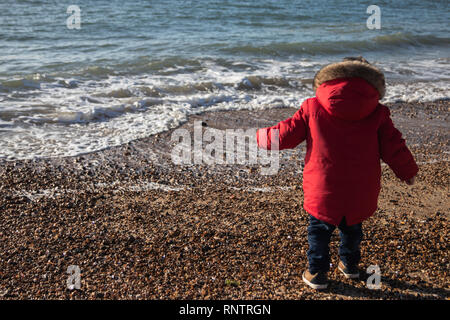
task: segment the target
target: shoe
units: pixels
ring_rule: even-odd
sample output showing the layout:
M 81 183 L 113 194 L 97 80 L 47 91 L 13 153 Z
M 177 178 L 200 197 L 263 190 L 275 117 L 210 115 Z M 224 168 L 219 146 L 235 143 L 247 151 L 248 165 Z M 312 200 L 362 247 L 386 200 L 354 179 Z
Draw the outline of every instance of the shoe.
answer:
M 328 288 L 328 280 L 326 274 L 327 273 L 321 273 L 321 272 L 314 274 L 312 274 L 307 270 L 303 272 L 302 278 L 305 283 L 310 287 L 317 290 L 324 289 Z
M 354 266 L 348 267 L 341 261 L 339 261 L 338 268 L 346 278 L 353 279 L 358 279 L 360 276 L 360 272 L 357 266 L 356 265 Z

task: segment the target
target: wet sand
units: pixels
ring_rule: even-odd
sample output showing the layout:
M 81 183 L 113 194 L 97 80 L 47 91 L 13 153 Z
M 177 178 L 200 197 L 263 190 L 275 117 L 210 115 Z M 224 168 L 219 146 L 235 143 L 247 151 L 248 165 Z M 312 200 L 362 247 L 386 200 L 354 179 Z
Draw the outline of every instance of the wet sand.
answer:
M 308 215 L 302 207 L 301 175 L 305 145 L 281 153 L 280 168 L 275 176 L 260 175 L 261 165 L 201 165 L 179 166 L 172 163 L 170 153 L 174 145 L 170 131 L 97 152 L 74 157 L 5 162 L 0 163 L 0 299 L 445 299 L 449 297 L 449 174 L 449 100 L 432 103 L 399 103 L 389 105 L 395 124 L 402 132 L 420 167 L 417 183 L 411 187 L 399 181 L 387 167 L 383 165 L 382 188 L 377 213 L 364 223 L 365 237 L 362 246 L 362 269 L 374 264 L 380 266 L 382 286 L 379 290 L 368 290 L 365 281 L 346 280 L 336 271 L 338 234 L 334 234 L 331 246 L 332 264 L 329 289 L 319 292 L 307 288 L 301 280 L 301 274 L 307 265 L 306 255 L 307 245 L 306 231 Z M 238 111 L 207 113 L 190 118 L 182 127 L 192 133 L 194 121 L 203 121 L 203 128 L 231 129 L 269 126 L 292 115 L 296 110 L 285 108 L 260 111 Z M 78 265 L 81 271 L 81 289 L 69 290 L 66 285 L 67 267 Z

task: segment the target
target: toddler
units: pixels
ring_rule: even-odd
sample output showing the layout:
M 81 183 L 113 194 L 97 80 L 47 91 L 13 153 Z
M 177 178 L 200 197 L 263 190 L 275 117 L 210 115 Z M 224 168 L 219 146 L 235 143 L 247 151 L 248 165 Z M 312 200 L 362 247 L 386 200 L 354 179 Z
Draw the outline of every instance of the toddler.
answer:
M 326 65 L 315 75 L 313 84 L 316 96 L 305 101 L 294 115 L 272 127 L 259 129 L 256 135 L 259 148 L 271 149 L 271 138 L 278 129 L 278 146 L 280 150 L 295 147 L 306 139 L 307 149 L 303 174 L 304 208 L 309 214 L 308 238 L 309 248 L 307 253 L 309 268 L 303 272 L 302 279 L 309 286 L 315 289 L 326 289 L 328 284 L 327 275 L 330 267 L 329 248 L 330 237 L 334 229 L 338 227 L 341 239 L 339 250 L 340 261 L 337 268 L 348 278 L 359 278 L 360 244 L 363 236 L 361 223 L 376 211 L 380 185 L 381 172 L 380 159 L 388 164 L 398 178 L 411 185 L 418 171 L 418 167 L 401 134 L 394 126 L 387 107 L 379 103 L 385 92 L 385 82 L 383 73 L 362 57 L 346 58 L 341 62 Z

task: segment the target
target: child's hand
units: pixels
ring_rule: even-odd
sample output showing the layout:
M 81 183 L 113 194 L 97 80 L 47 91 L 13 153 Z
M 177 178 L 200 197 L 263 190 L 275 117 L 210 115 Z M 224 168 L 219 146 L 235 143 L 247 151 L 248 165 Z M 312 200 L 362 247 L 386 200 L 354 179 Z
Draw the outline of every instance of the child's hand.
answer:
M 411 179 L 404 181 L 409 185 L 413 185 L 415 182 L 415 177 L 414 177 L 410 178 Z

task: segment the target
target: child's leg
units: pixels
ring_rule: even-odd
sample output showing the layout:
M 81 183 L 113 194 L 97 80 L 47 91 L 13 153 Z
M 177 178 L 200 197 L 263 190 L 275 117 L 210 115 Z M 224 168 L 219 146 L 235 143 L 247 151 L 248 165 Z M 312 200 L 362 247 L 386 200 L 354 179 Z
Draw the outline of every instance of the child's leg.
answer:
M 341 240 L 339 250 L 339 254 L 340 258 L 344 265 L 350 267 L 355 266 L 359 263 L 360 259 L 360 244 L 363 238 L 362 225 L 361 223 L 350 226 L 348 226 L 344 217 L 339 226 Z
M 332 225 L 317 219 L 310 214 L 310 223 L 308 227 L 308 237 L 309 249 L 307 253 L 309 265 L 309 271 L 311 274 L 315 274 L 319 272 L 328 272 L 330 265 L 329 244 L 332 233 L 336 227 Z

